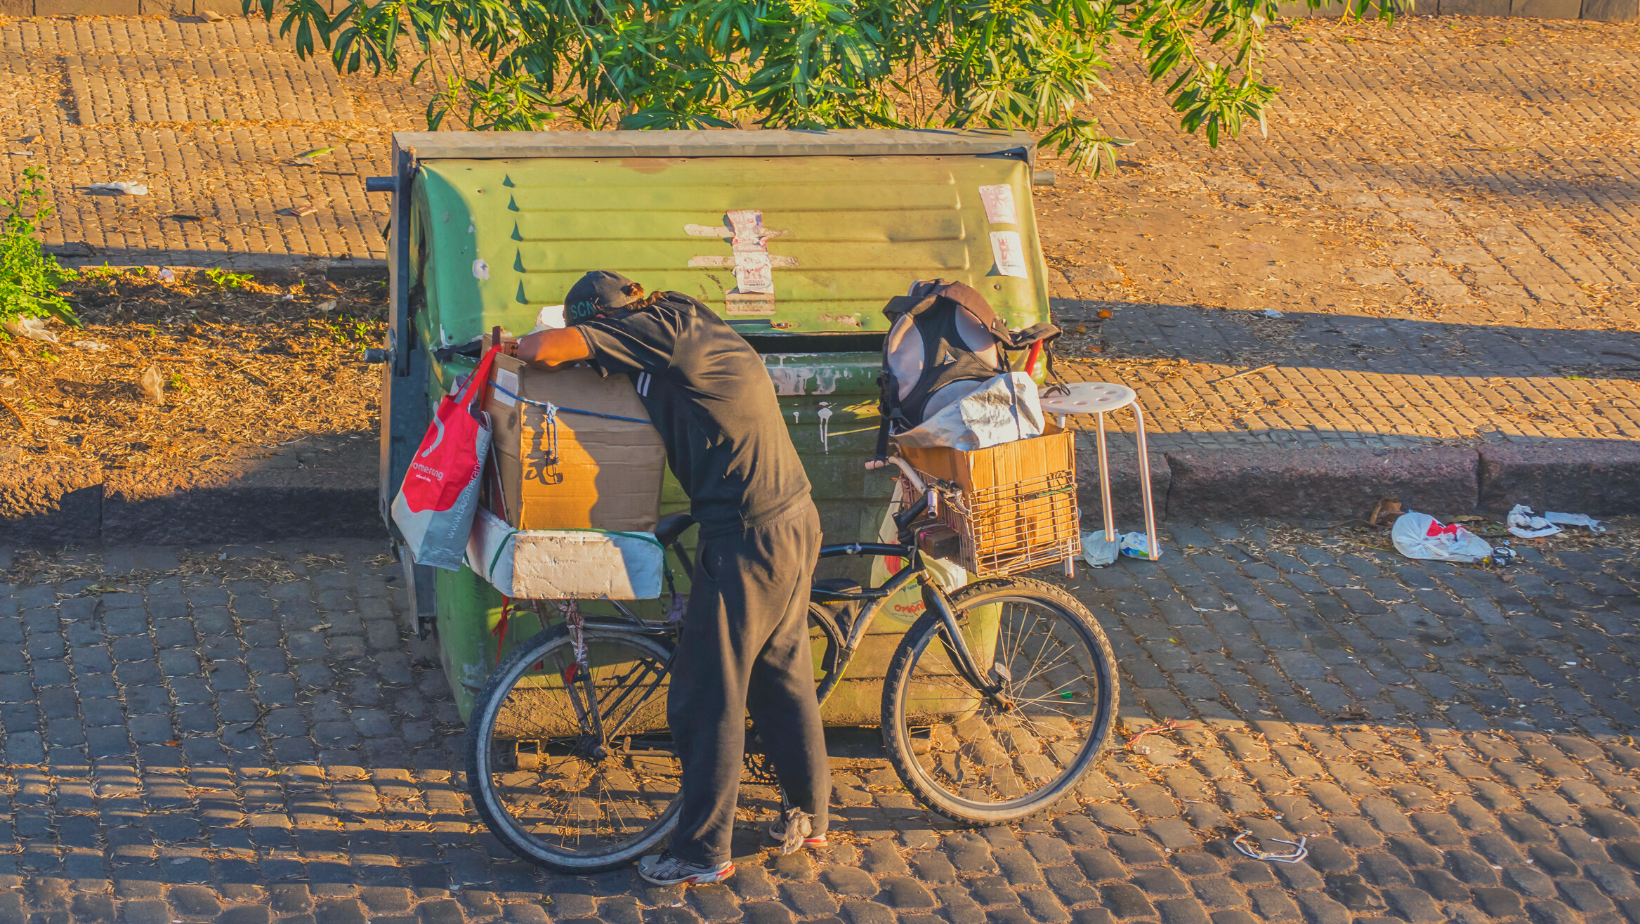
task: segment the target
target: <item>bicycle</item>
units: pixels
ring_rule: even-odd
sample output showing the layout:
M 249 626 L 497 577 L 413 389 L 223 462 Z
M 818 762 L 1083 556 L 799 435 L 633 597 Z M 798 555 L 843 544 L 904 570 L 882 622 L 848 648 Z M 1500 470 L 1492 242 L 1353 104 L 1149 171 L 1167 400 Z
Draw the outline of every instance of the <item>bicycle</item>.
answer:
M 842 679 L 882 605 L 916 581 L 926 610 L 907 632 L 890 661 L 882 695 L 882 737 L 891 762 L 903 782 L 925 806 L 952 820 L 977 826 L 1005 824 L 1045 810 L 1067 795 L 1093 765 L 1109 734 L 1118 701 L 1114 656 L 1097 620 L 1073 596 L 1047 583 L 1016 576 L 975 582 L 948 594 L 932 580 L 915 542 L 915 527 L 935 496 L 902 459 L 893 458 L 919 499 L 895 518 L 899 542 L 824 545 L 819 557 L 858 556 L 900 557 L 906 564 L 877 588 L 842 581 L 816 582 L 809 607 L 810 635 L 825 642 L 816 666 L 818 697 L 823 704 Z M 581 615 L 573 602 L 560 606 L 563 622 L 548 627 L 543 602 L 535 604 L 544 628 L 499 664 L 476 699 L 469 726 L 467 785 L 480 815 L 496 837 L 525 859 L 558 872 L 582 874 L 615 869 L 657 849 L 677 821 L 680 768 L 665 727 L 667 667 L 681 627 L 681 603 L 667 573 L 674 604 L 668 622 L 647 622 L 616 602 L 620 616 Z M 664 517 L 655 534 L 688 571 L 693 567 L 678 540 L 694 521 L 685 513 Z

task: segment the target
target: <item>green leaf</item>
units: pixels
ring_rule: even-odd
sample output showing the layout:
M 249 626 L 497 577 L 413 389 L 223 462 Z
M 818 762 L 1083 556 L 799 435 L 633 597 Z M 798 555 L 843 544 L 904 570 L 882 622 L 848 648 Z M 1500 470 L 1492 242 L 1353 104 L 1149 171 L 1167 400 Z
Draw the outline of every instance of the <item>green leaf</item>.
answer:
M 320 0 L 245 0 L 267 19 L 283 14 L 280 33 L 304 58 L 322 44 L 339 73 L 392 71 L 408 60 L 411 80 L 428 86 L 427 125 L 496 130 L 537 129 L 565 122 L 584 129 L 710 128 L 752 124 L 770 128 L 907 127 L 985 127 L 1034 131 L 1078 169 L 1099 172 L 1120 139 L 1105 139 L 1078 113 L 1095 104 L 1113 55 L 1131 53 L 1164 94 L 1186 132 L 1205 128 L 1210 145 L 1235 134 L 1249 116 L 1268 132 L 1263 112 L 1276 91 L 1259 81 L 1263 29 L 1278 9 L 1276 0 L 628 0 L 348 0 L 332 15 Z

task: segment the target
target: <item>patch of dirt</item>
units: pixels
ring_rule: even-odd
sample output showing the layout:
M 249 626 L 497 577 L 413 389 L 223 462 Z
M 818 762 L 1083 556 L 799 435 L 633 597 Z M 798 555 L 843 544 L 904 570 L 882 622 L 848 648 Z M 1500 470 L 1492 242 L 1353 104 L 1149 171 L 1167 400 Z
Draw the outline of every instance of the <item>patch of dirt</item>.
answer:
M 381 343 L 387 307 L 386 283 L 378 278 L 330 281 L 317 274 L 290 286 L 263 284 L 246 275 L 205 271 L 181 273 L 165 281 L 140 271 L 82 270 L 67 293 L 85 328 L 50 324 L 60 343 L 9 338 L 0 343 L 0 461 L 79 460 L 126 468 L 184 467 L 227 455 L 242 457 L 311 435 L 352 436 L 374 430 L 379 401 L 379 369 L 361 362 L 361 350 Z M 139 380 L 151 368 L 165 389 L 158 404 L 145 395 Z

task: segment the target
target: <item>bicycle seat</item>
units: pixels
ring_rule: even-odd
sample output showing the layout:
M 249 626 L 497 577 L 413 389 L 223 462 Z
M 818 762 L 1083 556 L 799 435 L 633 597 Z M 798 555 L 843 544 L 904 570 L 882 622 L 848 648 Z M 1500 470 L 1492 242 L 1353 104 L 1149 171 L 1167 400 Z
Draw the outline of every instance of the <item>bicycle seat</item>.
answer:
M 658 521 L 655 530 L 655 537 L 662 546 L 670 546 L 678 540 L 684 532 L 694 525 L 695 521 L 689 511 L 684 511 L 661 517 Z

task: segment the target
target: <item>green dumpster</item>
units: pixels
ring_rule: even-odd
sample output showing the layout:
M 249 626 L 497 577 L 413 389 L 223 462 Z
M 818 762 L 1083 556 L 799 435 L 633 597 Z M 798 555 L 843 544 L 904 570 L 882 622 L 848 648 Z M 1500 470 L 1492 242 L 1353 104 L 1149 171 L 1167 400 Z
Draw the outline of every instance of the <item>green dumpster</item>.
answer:
M 1027 135 L 934 131 L 403 133 L 394 135 L 394 176 L 370 180 L 370 189 L 394 193 L 390 246 L 392 305 L 384 369 L 381 441 L 381 513 L 392 530 L 388 508 L 437 401 L 473 363 L 471 343 L 497 325 L 515 336 L 534 330 L 543 308 L 560 305 L 570 285 L 588 269 L 615 269 L 648 287 L 691 294 L 719 312 L 762 353 L 810 479 L 828 542 L 876 539 L 887 509 L 892 481 L 863 467 L 875 451 L 877 376 L 886 321 L 880 307 L 918 278 L 957 278 L 981 291 L 1013 329 L 1048 317 L 1046 277 L 1031 206 L 1035 142 Z M 410 621 L 416 630 L 436 632 L 444 665 L 464 718 L 491 667 L 515 644 L 541 628 L 532 612 L 517 613 L 503 628 L 501 595 L 470 570 L 442 571 L 413 565 L 399 543 L 411 591 Z M 830 724 L 877 724 L 883 671 L 899 638 L 922 609 L 914 589 L 887 607 L 825 712 Z M 859 561 L 828 562 L 822 576 L 868 578 Z M 668 475 L 662 512 L 685 509 L 689 501 Z

